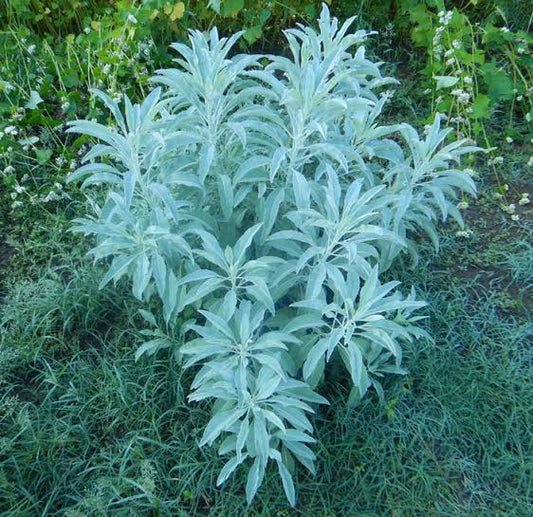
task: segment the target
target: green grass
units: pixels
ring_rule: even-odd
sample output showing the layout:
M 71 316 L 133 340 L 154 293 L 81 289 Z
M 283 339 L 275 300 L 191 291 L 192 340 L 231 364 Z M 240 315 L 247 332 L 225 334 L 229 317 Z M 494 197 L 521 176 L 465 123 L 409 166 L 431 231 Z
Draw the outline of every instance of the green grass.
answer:
M 342 378 L 329 378 L 324 390 L 333 405 L 317 413 L 317 475 L 313 477 L 300 470 L 297 476 L 298 502 L 296 509 L 289 510 L 276 472 L 270 473 L 252 506 L 244 505 L 244 476 L 239 474 L 219 489 L 214 488 L 216 476 L 224 461 L 211 450 L 196 447 L 209 414 L 204 406 L 187 404 L 185 397 L 192 377 L 164 355 L 134 363 L 133 356 L 142 323 L 136 314 L 137 306 L 123 290 L 96 289 L 100 271 L 79 257 L 71 238 L 53 233 L 52 241 L 35 250 L 43 266 L 34 266 L 31 280 L 11 266 L 13 281 L 1 306 L 0 333 L 0 514 L 13 517 L 56 516 L 329 516 L 377 517 L 386 516 L 507 516 L 526 517 L 533 514 L 533 428 L 530 421 L 533 402 L 533 323 L 530 312 L 533 227 L 525 221 L 513 228 L 483 199 L 476 204 L 470 223 L 475 231 L 471 240 L 459 241 L 451 228 L 444 233 L 441 254 L 436 257 L 427 249 L 416 269 L 395 272 L 408 285 L 415 284 L 421 298 L 428 299 L 426 326 L 436 343 L 419 343 L 406 350 L 405 363 L 411 374 L 385 380 L 387 403 L 383 407 L 372 393 L 356 410 L 346 410 L 347 389 Z

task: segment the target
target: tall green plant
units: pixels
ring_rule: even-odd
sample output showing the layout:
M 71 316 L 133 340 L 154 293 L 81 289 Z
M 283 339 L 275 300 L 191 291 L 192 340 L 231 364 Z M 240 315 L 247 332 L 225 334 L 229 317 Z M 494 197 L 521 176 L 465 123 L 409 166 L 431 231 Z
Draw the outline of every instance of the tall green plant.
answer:
M 394 80 L 382 76 L 378 66 L 365 58 L 365 32 L 348 33 L 353 18 L 340 26 L 324 5 L 317 31 L 303 26 L 285 32 L 292 57 L 229 54 L 241 34 L 220 39 L 215 28 L 207 35 L 191 31 L 190 46 L 175 44 L 177 68 L 160 70 L 152 81 L 158 85 L 140 106 L 124 98 L 124 110 L 103 92 L 94 92 L 108 107 L 117 124 L 110 128 L 91 121 L 75 121 L 69 129 L 99 139 L 70 180 L 83 180 L 82 188 L 102 183 L 108 191 L 102 205 L 91 195 L 94 215 L 76 220 L 75 231 L 96 235 L 95 259 L 113 259 L 101 285 L 128 276 L 132 281 L 133 294 L 140 300 L 158 297 L 162 315 L 141 311 L 156 330 L 145 332 L 154 338 L 140 346 L 136 358 L 171 347 L 185 368 L 196 368 L 190 401 L 212 400 L 212 416 L 199 445 L 215 445 L 228 459 L 216 482 L 223 483 L 238 466 L 247 464 L 246 500 L 252 501 L 269 463 L 276 463 L 289 503 L 295 504 L 293 477 L 296 460 L 313 473 L 313 412 L 328 401 L 318 393 L 327 363 L 341 361 L 352 379 L 351 402 L 356 402 L 372 387 L 382 396 L 381 378 L 388 373 L 402 374 L 402 343 L 424 336 L 414 312 L 425 304 L 411 295 L 402 298 L 395 282 L 381 283 L 380 276 L 404 249 L 416 254 L 413 237 L 423 230 L 438 244 L 435 222 L 450 215 L 461 222 L 454 200 L 459 189 L 475 193 L 471 178 L 457 168 L 461 155 L 476 150 L 461 141 L 448 143 L 437 118 L 424 140 L 408 125 L 380 126 L 377 119 L 389 95 L 378 93 Z M 176 329 L 178 343 L 169 338 L 166 328 Z

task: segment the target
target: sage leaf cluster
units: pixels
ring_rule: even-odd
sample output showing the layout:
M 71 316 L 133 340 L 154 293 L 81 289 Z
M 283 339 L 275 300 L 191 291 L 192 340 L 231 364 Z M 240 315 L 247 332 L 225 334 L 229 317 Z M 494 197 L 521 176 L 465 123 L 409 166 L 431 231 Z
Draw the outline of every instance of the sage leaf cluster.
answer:
M 356 403 L 372 388 L 383 398 L 382 376 L 402 373 L 402 344 L 427 336 L 417 325 L 424 302 L 398 291 L 398 282 L 382 282 L 383 275 L 400 254 L 407 252 L 416 259 L 416 238 L 425 233 L 438 246 L 437 222 L 450 217 L 463 223 L 455 204 L 459 193 L 476 193 L 472 180 L 460 167 L 461 156 L 477 150 L 465 141 L 450 141 L 437 116 L 424 138 L 409 124 L 380 125 L 379 118 L 389 97 L 385 89 L 397 81 L 381 75 L 380 66 L 365 57 L 365 31 L 350 32 L 353 18 L 340 25 L 324 4 L 317 29 L 301 26 L 285 31 L 290 57 L 241 54 L 233 52 L 241 33 L 222 39 L 215 28 L 207 34 L 192 30 L 188 44 L 174 44 L 176 67 L 157 71 L 152 79 L 154 89 L 141 104 L 134 104 L 125 96 L 122 106 L 101 91 L 92 92 L 106 106 L 113 121 L 109 126 L 86 120 L 72 122 L 69 130 L 98 139 L 69 181 L 80 181 L 92 205 L 92 214 L 75 220 L 75 231 L 96 237 L 92 256 L 109 264 L 100 285 L 128 278 L 135 298 L 160 307 L 159 312 L 140 311 L 150 327 L 135 359 L 170 348 L 184 367 L 196 370 L 188 400 L 211 404 L 212 414 L 199 446 L 213 446 L 227 460 L 216 481 L 221 485 L 237 468 L 247 471 L 246 496 L 250 503 L 261 485 L 267 466 L 276 464 L 289 504 L 295 505 L 294 475 L 297 463 L 314 473 L 313 415 L 326 400 L 319 392 L 329 363 L 343 364 L 352 383 L 348 403 Z

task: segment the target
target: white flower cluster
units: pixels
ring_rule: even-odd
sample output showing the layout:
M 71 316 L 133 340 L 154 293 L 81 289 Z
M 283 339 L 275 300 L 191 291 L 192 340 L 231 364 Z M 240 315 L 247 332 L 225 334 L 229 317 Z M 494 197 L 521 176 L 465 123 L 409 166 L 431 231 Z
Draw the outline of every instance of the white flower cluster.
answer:
M 496 156 L 496 157 L 489 159 L 487 163 L 488 163 L 488 165 L 502 165 L 504 160 L 502 156 Z
M 501 209 L 508 214 L 514 214 L 516 211 L 516 205 L 513 203 L 508 204 L 510 205 L 501 205 Z
M 460 230 L 455 233 L 456 236 L 462 238 L 469 238 L 473 235 L 473 231 L 470 229 L 466 229 L 464 230 Z
M 25 114 L 25 109 L 22 107 L 17 107 L 15 111 L 13 112 L 11 116 L 11 120 L 17 122 L 21 121 Z
M 449 24 L 453 15 L 453 11 L 440 11 L 438 14 L 439 21 L 441 25 L 446 26 Z
M 15 136 L 18 134 L 18 130 L 15 126 L 9 125 L 4 128 L 3 133 L 6 135 Z M 2 136 L 0 133 L 0 137 Z
M 40 201 L 44 203 L 47 203 L 51 201 L 56 201 L 62 199 L 62 196 L 57 194 L 55 191 L 51 191 L 45 196 L 40 198 Z
M 530 193 L 525 192 L 523 193 L 522 193 L 520 198 L 518 202 L 518 204 L 522 206 L 530 203 L 529 194 Z

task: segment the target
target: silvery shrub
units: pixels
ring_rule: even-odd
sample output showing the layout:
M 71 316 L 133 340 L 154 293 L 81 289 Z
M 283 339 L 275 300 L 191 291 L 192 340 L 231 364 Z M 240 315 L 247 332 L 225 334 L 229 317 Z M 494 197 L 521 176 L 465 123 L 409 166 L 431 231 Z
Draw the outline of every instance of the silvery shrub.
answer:
M 289 503 L 295 505 L 294 473 L 297 462 L 314 473 L 313 412 L 328 401 L 319 393 L 328 363 L 342 362 L 352 382 L 348 403 L 356 403 L 372 388 L 383 398 L 382 376 L 402 373 L 402 344 L 425 335 L 414 313 L 425 304 L 413 295 L 401 296 L 397 283 L 379 280 L 401 252 L 416 258 L 415 240 L 425 233 L 438 246 L 436 223 L 450 216 L 463 224 L 455 202 L 459 192 L 476 193 L 472 179 L 458 167 L 461 155 L 477 150 L 464 141 L 450 141 L 437 116 L 423 139 L 409 124 L 379 125 L 380 114 L 390 95 L 383 89 L 396 81 L 381 74 L 379 65 L 365 58 L 365 31 L 349 32 L 353 18 L 340 25 L 324 5 L 317 30 L 301 26 L 285 31 L 290 57 L 231 54 L 241 33 L 222 39 L 214 28 L 208 35 L 192 30 L 189 45 L 174 43 L 176 68 L 159 70 L 151 80 L 157 86 L 139 106 L 125 97 L 122 108 L 102 91 L 93 92 L 107 107 L 115 122 L 108 126 L 84 119 L 73 122 L 69 130 L 100 140 L 84 157 L 84 164 L 69 177 L 89 190 L 93 215 L 75 220 L 75 231 L 95 235 L 96 245 L 89 253 L 110 263 L 101 285 L 128 277 L 135 297 L 161 308 L 159 312 L 140 311 L 152 329 L 143 331 L 149 339 L 136 351 L 136 359 L 168 347 L 183 366 L 195 370 L 189 401 L 212 401 L 212 415 L 199 445 L 217 445 L 219 454 L 228 457 L 216 483 L 221 484 L 240 466 L 247 472 L 246 497 L 251 503 L 270 463 L 277 467 Z

